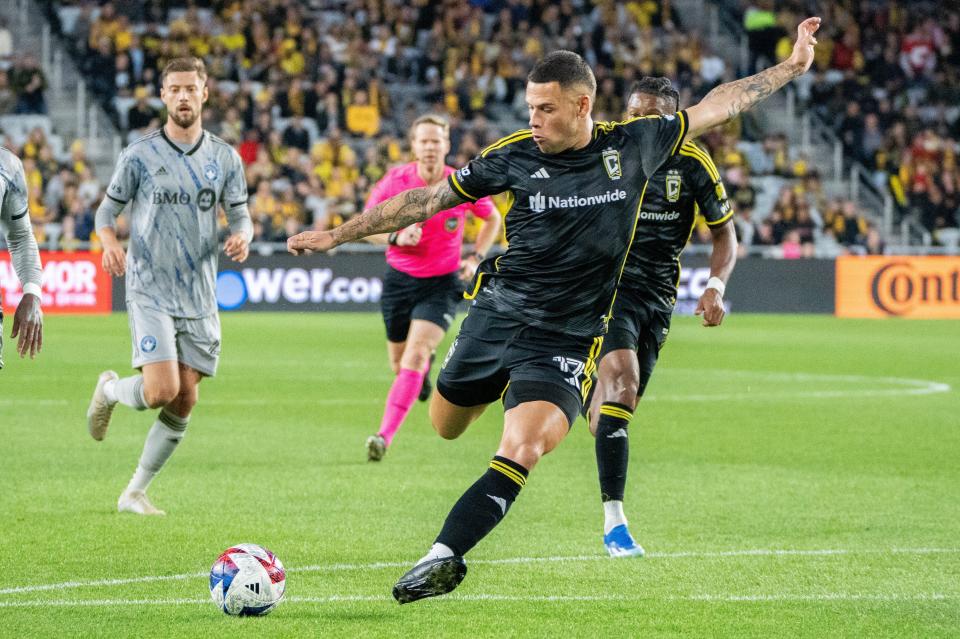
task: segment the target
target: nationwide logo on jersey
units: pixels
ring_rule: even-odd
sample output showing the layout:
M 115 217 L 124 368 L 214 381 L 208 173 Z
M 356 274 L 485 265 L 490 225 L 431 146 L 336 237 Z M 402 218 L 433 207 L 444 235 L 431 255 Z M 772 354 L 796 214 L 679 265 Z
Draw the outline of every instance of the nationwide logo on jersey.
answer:
M 547 207 L 554 209 L 573 208 L 591 206 L 624 200 L 627 196 L 627 191 L 619 190 L 608 190 L 601 195 L 587 196 L 555 196 L 545 197 L 539 191 L 534 195 L 529 196 L 529 207 L 532 212 L 539 213 L 545 211 Z
M 203 173 L 207 180 L 213 182 L 217 180 L 220 175 L 220 170 L 218 165 L 215 161 L 211 161 L 211 162 L 205 165 L 203 169 Z
M 681 191 L 681 174 L 676 170 L 671 169 L 667 172 L 667 176 L 665 182 L 665 194 L 668 202 L 677 202 L 679 199 Z
M 602 152 L 602 157 L 603 163 L 609 178 L 612 180 L 619 180 L 622 176 L 622 171 L 620 159 L 620 154 L 618 150 L 608 148 Z

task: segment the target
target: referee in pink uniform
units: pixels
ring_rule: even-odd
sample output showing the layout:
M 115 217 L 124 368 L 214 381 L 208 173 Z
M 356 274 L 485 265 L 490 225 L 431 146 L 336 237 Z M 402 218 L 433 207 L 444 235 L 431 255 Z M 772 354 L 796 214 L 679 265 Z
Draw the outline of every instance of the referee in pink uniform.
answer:
M 440 212 L 423 222 L 385 236 L 388 246 L 386 253 L 387 268 L 381 302 L 390 364 L 396 376 L 388 395 L 379 431 L 368 438 L 366 444 L 368 460 L 377 462 L 382 459 L 416 398 L 426 400 L 430 393 L 429 368 L 436 348 L 453 321 L 463 291 L 462 280 L 470 280 L 496 238 L 500 227 L 501 217 L 490 199 L 485 197 L 473 203 L 466 203 Z M 449 123 L 437 115 L 423 115 L 414 122 L 411 132 L 411 143 L 415 161 L 392 169 L 374 186 L 364 208 L 368 210 L 385 200 L 407 190 L 432 185 L 447 178 L 455 170 L 443 163 L 450 150 Z M 476 240 L 474 252 L 461 259 L 465 217 L 469 212 L 483 220 Z

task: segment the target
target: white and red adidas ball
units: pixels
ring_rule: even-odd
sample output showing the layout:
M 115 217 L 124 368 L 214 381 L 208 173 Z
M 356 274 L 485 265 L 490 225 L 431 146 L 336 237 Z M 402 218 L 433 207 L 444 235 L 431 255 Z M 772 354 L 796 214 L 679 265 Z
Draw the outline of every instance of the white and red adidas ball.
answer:
M 213 565 L 210 575 L 210 590 L 214 603 L 227 615 L 253 616 L 267 615 L 283 599 L 285 588 L 285 571 L 281 562 L 272 552 L 261 546 L 254 544 L 240 544 L 231 547 L 222 553 Z

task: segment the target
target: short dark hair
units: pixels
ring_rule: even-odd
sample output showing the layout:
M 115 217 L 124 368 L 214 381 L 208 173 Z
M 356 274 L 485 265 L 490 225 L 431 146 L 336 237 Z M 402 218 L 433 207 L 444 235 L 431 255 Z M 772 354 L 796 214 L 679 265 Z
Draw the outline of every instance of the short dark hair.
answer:
M 196 57 L 181 57 L 172 59 L 165 66 L 161 74 L 161 85 L 165 80 L 166 76 L 170 73 L 177 72 L 196 72 L 201 82 L 206 83 L 207 75 L 204 62 L 200 59 Z
M 639 93 L 651 95 L 673 101 L 675 106 L 675 110 L 679 110 L 679 92 L 673 86 L 669 78 L 645 76 L 633 84 L 628 94 L 628 98 L 633 95 Z
M 571 51 L 559 50 L 550 53 L 537 62 L 526 78 L 529 82 L 540 83 L 558 82 L 563 90 L 576 85 L 585 85 L 589 90 L 591 97 L 595 96 L 597 86 L 595 77 L 589 66 L 580 55 Z

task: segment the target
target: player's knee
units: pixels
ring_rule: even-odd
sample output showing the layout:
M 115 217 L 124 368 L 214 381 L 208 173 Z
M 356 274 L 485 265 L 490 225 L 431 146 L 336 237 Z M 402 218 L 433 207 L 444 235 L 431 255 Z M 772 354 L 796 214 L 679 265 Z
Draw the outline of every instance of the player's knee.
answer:
M 434 410 L 430 410 L 430 416 L 431 422 L 434 429 L 441 438 L 448 440 L 452 440 L 457 438 L 465 431 L 465 426 L 459 423 L 455 423 L 446 416 L 439 415 Z
M 425 370 L 429 361 L 431 350 L 430 345 L 426 342 L 408 342 L 400 363 L 400 367 L 408 370 L 421 371 Z
M 542 441 L 536 441 L 526 440 L 524 441 L 517 441 L 503 442 L 497 454 L 507 458 L 525 467 L 528 471 L 532 469 L 543 456 L 549 452 L 550 448 Z
M 179 390 L 179 385 L 175 382 L 171 383 L 157 383 L 144 386 L 144 398 L 149 408 L 153 409 L 162 407 L 171 402 L 178 396 Z

